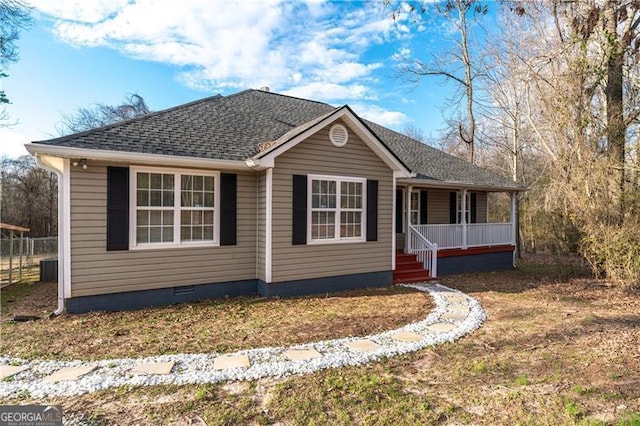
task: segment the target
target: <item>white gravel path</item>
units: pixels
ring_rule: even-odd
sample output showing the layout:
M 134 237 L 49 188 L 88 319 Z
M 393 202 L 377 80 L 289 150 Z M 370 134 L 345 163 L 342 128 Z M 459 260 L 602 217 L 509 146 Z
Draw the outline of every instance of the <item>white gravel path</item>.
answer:
M 405 286 L 429 293 L 434 300 L 436 307 L 424 320 L 406 325 L 397 329 L 373 335 L 328 340 L 286 347 L 271 347 L 239 351 L 229 354 L 194 354 L 164 355 L 145 358 L 129 358 L 98 361 L 57 361 L 29 360 L 0 356 L 0 365 L 24 365 L 30 368 L 0 382 L 0 398 L 28 397 L 39 398 L 51 396 L 78 395 L 124 385 L 137 386 L 149 386 L 161 384 L 193 384 L 243 380 L 253 380 L 266 377 L 282 377 L 349 365 L 359 365 L 389 357 L 414 351 L 443 342 L 451 342 L 479 328 L 486 318 L 485 313 L 478 301 L 468 295 L 436 283 L 416 283 Z M 43 383 L 45 377 L 63 368 L 89 365 L 96 366 L 95 370 L 77 380 L 69 380 L 56 383 Z M 133 374 L 132 370 L 140 363 L 174 361 L 175 365 L 170 375 Z M 223 355 L 248 355 L 251 367 L 220 370 L 213 369 L 214 360 Z M 283 354 L 289 349 L 314 349 L 321 353 L 321 357 L 299 361 L 291 361 Z M 358 352 L 347 347 L 344 343 L 367 339 L 381 346 L 372 352 Z M 413 342 L 403 342 L 391 336 L 399 332 L 411 332 L 423 336 L 421 340 Z M 447 320 L 440 317 L 447 312 L 466 312 L 464 305 L 469 306 L 466 318 L 458 320 Z M 451 331 L 441 332 L 428 329 L 434 323 L 447 323 L 456 326 Z

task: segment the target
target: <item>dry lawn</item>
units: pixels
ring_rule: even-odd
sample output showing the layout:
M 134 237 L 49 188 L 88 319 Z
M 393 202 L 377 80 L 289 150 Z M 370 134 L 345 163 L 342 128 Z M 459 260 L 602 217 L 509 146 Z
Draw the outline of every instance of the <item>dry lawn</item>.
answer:
M 206 301 L 133 311 L 112 313 L 98 312 L 79 315 L 64 314 L 56 318 L 24 323 L 7 321 L 17 314 L 45 316 L 56 307 L 56 287 L 53 283 L 41 284 L 19 285 L 3 294 L 3 305 L 0 353 L 22 358 L 97 359 L 150 356 L 164 354 L 225 352 L 258 347 L 296 344 L 319 340 L 370 334 L 392 329 L 423 318 L 433 309 L 431 298 L 416 290 L 400 287 L 369 289 L 331 294 L 326 296 L 283 299 L 250 297 Z
M 63 404 L 66 411 L 107 424 L 187 424 L 198 415 L 210 425 L 251 424 L 323 424 L 340 425 L 363 424 L 398 425 L 432 424 L 533 425 L 640 425 L 640 295 L 626 292 L 603 281 L 589 278 L 573 260 L 532 258 L 517 271 L 463 275 L 442 279 L 443 283 L 470 293 L 481 301 L 488 313 L 488 320 L 478 331 L 454 343 L 441 345 L 412 354 L 360 367 L 340 368 L 287 379 L 198 386 L 163 386 L 144 388 L 121 388 L 88 395 L 32 402 Z

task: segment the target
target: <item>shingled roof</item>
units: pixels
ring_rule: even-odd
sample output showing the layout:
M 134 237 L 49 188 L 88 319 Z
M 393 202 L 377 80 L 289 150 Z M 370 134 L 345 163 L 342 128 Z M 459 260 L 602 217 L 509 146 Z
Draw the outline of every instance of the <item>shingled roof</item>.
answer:
M 332 112 L 337 108 L 328 104 L 257 90 L 247 90 L 228 96 L 218 95 L 140 117 L 83 132 L 48 140 L 35 142 L 39 144 L 89 149 L 178 156 L 222 160 L 244 160 L 258 154 L 265 144 L 277 140 L 291 130 Z M 363 120 L 373 133 L 420 179 L 501 188 L 522 189 L 519 185 L 506 178 L 473 165 L 401 134 L 369 121 Z

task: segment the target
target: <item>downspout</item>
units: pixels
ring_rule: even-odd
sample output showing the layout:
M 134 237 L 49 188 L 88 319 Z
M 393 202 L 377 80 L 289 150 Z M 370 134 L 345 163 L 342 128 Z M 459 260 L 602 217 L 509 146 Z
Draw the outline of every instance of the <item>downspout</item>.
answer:
M 43 160 L 43 159 L 40 155 L 36 155 L 36 164 L 40 167 L 51 172 L 55 172 L 58 177 L 58 274 L 57 309 L 49 315 L 50 317 L 57 316 L 63 313 L 65 308 L 64 287 L 64 263 L 63 232 L 63 216 L 66 212 L 62 211 L 60 206 L 64 198 L 63 170 L 60 170 Z

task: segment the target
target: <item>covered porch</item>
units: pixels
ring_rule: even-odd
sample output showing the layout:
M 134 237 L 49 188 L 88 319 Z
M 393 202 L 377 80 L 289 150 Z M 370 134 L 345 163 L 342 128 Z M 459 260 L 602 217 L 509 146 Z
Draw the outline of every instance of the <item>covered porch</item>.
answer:
M 431 185 L 424 183 L 409 182 L 404 185 L 396 185 L 396 246 L 397 250 L 395 282 L 403 282 L 435 278 L 439 275 L 474 271 L 503 269 L 513 267 L 516 242 L 516 201 L 517 191 L 513 189 L 446 185 Z M 489 194 L 500 192 L 508 194 L 508 202 L 502 203 L 501 221 L 490 222 L 489 206 L 490 200 Z

